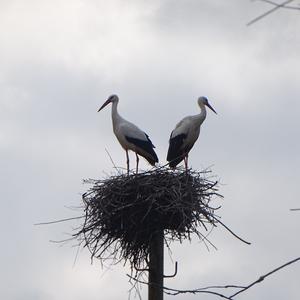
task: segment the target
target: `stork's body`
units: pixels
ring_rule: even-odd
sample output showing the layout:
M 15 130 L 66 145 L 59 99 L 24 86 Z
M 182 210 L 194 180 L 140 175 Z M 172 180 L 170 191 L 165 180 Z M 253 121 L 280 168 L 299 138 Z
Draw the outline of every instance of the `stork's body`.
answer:
M 169 148 L 168 150 L 167 159 L 171 168 L 175 168 L 182 160 L 184 160 L 186 171 L 188 168 L 188 155 L 194 144 L 198 138 L 200 133 L 200 128 L 206 117 L 206 106 L 216 113 L 216 111 L 212 108 L 208 102 L 207 98 L 203 97 L 199 97 L 198 104 L 201 110 L 199 114 L 193 116 L 189 116 L 184 118 L 177 124 L 175 128 L 172 132 L 170 136 L 169 143 Z
M 155 147 L 150 140 L 148 135 L 137 127 L 137 126 L 121 117 L 119 113 L 117 108 L 119 99 L 117 95 L 111 95 L 108 99 L 101 107 L 98 111 L 102 109 L 111 102 L 112 104 L 112 108 L 111 113 L 112 117 L 113 129 L 114 133 L 118 140 L 121 145 L 126 152 L 127 166 L 127 172 L 129 175 L 129 158 L 128 151 L 131 150 L 136 153 L 136 174 L 138 171 L 139 158 L 138 155 L 139 155 L 145 158 L 151 165 L 155 165 L 156 162 L 158 162 L 158 158 L 154 150 Z

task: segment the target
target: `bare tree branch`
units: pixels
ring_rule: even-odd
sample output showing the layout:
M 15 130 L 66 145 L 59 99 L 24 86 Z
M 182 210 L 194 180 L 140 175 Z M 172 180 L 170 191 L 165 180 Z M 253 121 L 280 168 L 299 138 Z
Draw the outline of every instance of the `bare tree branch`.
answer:
M 285 5 L 283 6 L 282 7 L 282 8 L 287 9 L 300 10 L 300 6 L 293 6 Z M 257 0 L 259 1 L 267 3 L 278 7 L 279 5 L 279 4 L 273 1 L 265 0 Z
M 281 8 L 285 8 L 283 7 L 287 6 L 285 5 L 290 3 L 295 0 L 287 0 L 280 4 L 273 3 L 271 4 L 276 6 L 274 7 L 270 10 L 269 10 L 261 15 L 255 18 L 246 24 L 248 26 L 249 26 L 260 20 L 268 15 Z
M 246 291 L 251 288 L 255 285 L 262 282 L 265 279 L 271 275 L 292 264 L 300 260 L 300 257 L 292 260 L 282 265 L 263 275 L 261 275 L 258 279 L 246 286 L 236 285 L 223 285 L 210 286 L 196 289 L 188 290 L 182 290 L 170 288 L 164 286 L 163 288 L 166 294 L 170 295 L 189 294 L 210 294 L 221 298 L 230 300 L 234 300 L 236 296 Z M 127 274 L 130 279 L 138 283 L 148 285 L 148 283 L 140 280 Z M 233 294 L 229 296 L 224 294 L 224 290 L 228 290 L 230 289 L 239 290 Z
M 174 289 L 166 287 L 163 287 L 165 294 L 172 295 L 174 296 L 177 295 L 186 293 L 197 294 L 201 293 L 210 294 L 217 296 L 221 298 L 231 300 L 228 296 L 222 294 L 215 291 L 211 291 L 208 289 L 212 289 L 235 288 L 243 288 L 245 287 L 231 286 L 211 286 L 213 287 L 198 288 L 200 289 L 190 290 L 182 290 Z M 148 285 L 148 283 L 144 281 L 142 281 L 128 274 L 126 275 L 132 280 L 136 282 L 141 284 Z
M 234 236 L 241 241 L 248 245 L 252 245 L 250 244 L 252 243 L 248 242 L 240 237 L 236 234 L 227 226 L 223 223 L 217 218 L 213 216 L 212 217 L 215 221 L 219 223 Z
M 231 296 L 230 295 L 230 299 L 234 298 L 237 295 L 243 292 L 244 292 L 255 285 L 261 282 L 267 277 L 280 270 L 300 260 L 300 257 L 297 258 L 292 260 L 278 267 L 264 275 L 260 276 L 257 280 L 250 284 L 246 287 L 236 293 Z

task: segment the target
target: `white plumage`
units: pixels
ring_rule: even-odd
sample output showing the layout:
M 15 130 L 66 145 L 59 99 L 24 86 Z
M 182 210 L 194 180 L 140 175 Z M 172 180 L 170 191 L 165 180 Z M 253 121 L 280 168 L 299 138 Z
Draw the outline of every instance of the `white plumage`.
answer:
M 111 109 L 112 117 L 113 129 L 114 133 L 118 140 L 121 145 L 126 152 L 127 166 L 127 172 L 129 175 L 129 161 L 128 150 L 133 150 L 136 154 L 136 172 L 138 172 L 139 155 L 145 158 L 151 165 L 155 165 L 156 162 L 158 162 L 158 158 L 153 148 L 155 148 L 150 139 L 148 135 L 137 127 L 137 126 L 121 117 L 118 112 L 117 108 L 119 100 L 118 95 L 111 95 L 107 100 L 100 108 L 98 111 L 102 110 L 104 107 L 110 103 L 112 103 L 112 111 Z
M 172 132 L 170 136 L 169 143 L 169 147 L 167 156 L 167 160 L 171 168 L 175 168 L 182 160 L 184 160 L 186 171 L 188 168 L 188 153 L 192 148 L 199 136 L 201 124 L 203 123 L 206 117 L 206 110 L 205 106 L 209 107 L 212 111 L 216 113 L 216 112 L 208 102 L 207 97 L 198 97 L 198 104 L 201 110 L 199 114 L 193 116 L 189 116 L 184 118 L 177 124 L 175 128 Z

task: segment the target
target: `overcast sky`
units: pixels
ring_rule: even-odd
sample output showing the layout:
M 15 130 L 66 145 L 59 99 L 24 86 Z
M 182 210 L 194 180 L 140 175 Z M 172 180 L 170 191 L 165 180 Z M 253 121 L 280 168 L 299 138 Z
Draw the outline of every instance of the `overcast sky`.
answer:
M 300 214 L 288 210 L 300 206 L 299 192 L 300 114 L 300 24 L 299 11 L 281 9 L 248 28 L 246 23 L 272 7 L 259 1 L 237 0 L 127 0 L 74 0 L 70 1 L 18 0 L 0 0 L 0 124 L 1 236 L 0 265 L 1 299 L 14 300 L 71 300 L 127 299 L 129 287 L 126 275 L 128 268 L 121 265 L 102 269 L 99 262 L 90 263 L 87 249 L 80 250 L 75 263 L 77 248 L 71 243 L 61 246 L 48 241 L 67 238 L 77 224 L 73 222 L 47 226 L 34 226 L 35 223 L 75 216 L 81 212 L 69 208 L 81 204 L 81 193 L 89 187 L 82 185 L 83 178 L 102 178 L 114 171 L 105 149 L 109 151 L 116 165 L 126 167 L 125 154 L 112 133 L 110 106 L 97 114 L 98 109 L 110 94 L 116 93 L 120 96 L 119 113 L 146 131 L 155 145 L 161 164 L 165 163 L 169 133 L 183 116 L 199 113 L 196 98 L 204 94 L 219 114 L 208 113 L 199 138 L 190 155 L 190 165 L 197 170 L 211 166 L 213 172 L 222 182 L 220 189 L 225 198 L 214 203 L 223 205 L 219 212 L 224 223 L 253 244 L 245 246 L 221 228 L 214 229 L 210 239 L 218 249 L 208 251 L 203 243 L 195 242 L 172 245 L 172 258 L 180 263 L 177 278 L 165 280 L 166 286 L 185 289 L 218 284 L 246 284 L 300 254 Z M 300 265 L 295 264 L 275 275 L 237 299 L 299 300 Z M 175 299 L 214 299 L 210 296 L 182 295 Z M 165 273 L 173 273 L 172 262 L 166 253 Z M 148 291 L 144 286 L 142 293 L 144 300 Z M 145 162 L 140 162 L 143 169 L 150 168 Z M 130 160 L 134 167 L 134 154 Z

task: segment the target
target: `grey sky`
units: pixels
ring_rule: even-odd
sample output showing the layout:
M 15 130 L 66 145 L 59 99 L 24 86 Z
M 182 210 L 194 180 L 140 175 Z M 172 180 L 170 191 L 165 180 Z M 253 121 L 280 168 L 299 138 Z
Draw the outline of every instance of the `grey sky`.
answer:
M 179 261 L 178 277 L 165 282 L 168 287 L 191 288 L 214 284 L 245 284 L 300 253 L 299 231 L 300 213 L 288 211 L 293 207 L 299 207 L 300 101 L 300 58 L 299 11 L 280 10 L 248 28 L 245 24 L 271 7 L 267 4 L 245 0 L 113 1 L 42 1 L 0 0 L 0 148 L 2 212 L 0 221 L 2 242 L 0 253 L 0 265 L 1 299 L 15 300 L 106 299 L 114 300 L 126 298 L 129 287 L 126 276 L 128 269 L 117 265 L 106 271 L 100 268 L 99 261 L 90 266 L 89 253 L 81 250 L 74 266 L 77 249 L 68 244 L 62 247 L 48 241 L 66 238 L 74 223 L 40 227 L 32 226 L 38 222 L 63 218 L 79 214 L 65 207 L 80 205 L 80 192 L 87 188 L 81 184 L 83 178 L 98 178 L 112 171 L 112 165 L 105 151 L 107 147 L 117 166 L 125 166 L 125 155 L 112 132 L 109 107 L 97 114 L 97 110 L 110 94 L 117 93 L 120 98 L 119 113 L 146 131 L 156 146 L 161 163 L 165 163 L 169 134 L 181 117 L 199 112 L 196 100 L 199 95 L 206 95 L 219 115 L 208 113 L 198 141 L 190 154 L 190 164 L 197 169 L 213 165 L 212 170 L 223 183 L 220 192 L 225 196 L 220 213 L 223 221 L 239 234 L 252 242 L 251 246 L 242 245 L 221 228 L 215 229 L 209 238 L 219 249 L 208 252 L 203 243 L 173 245 L 173 259 Z M 239 298 L 243 300 L 254 299 L 299 299 L 299 264 L 280 272 Z M 166 258 L 166 273 L 172 273 L 173 264 Z M 175 299 L 198 299 L 198 296 L 184 295 Z M 147 163 L 141 162 L 141 168 L 148 168 Z M 214 299 L 205 296 L 200 299 Z M 144 286 L 142 294 L 147 294 Z

